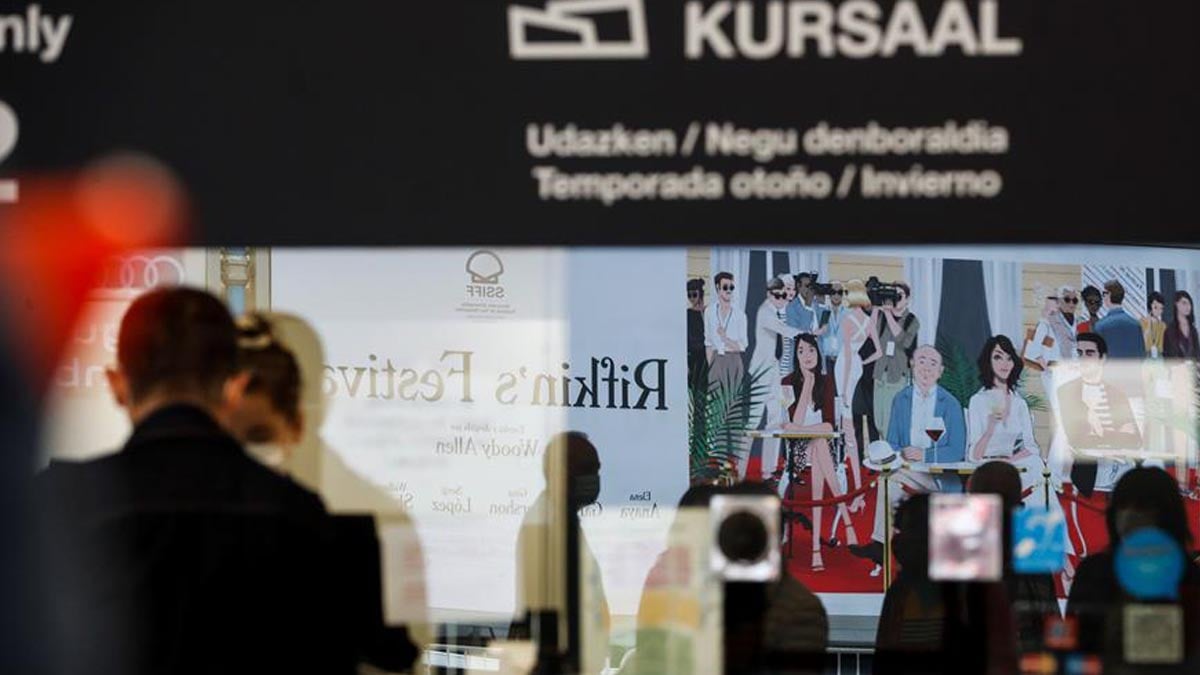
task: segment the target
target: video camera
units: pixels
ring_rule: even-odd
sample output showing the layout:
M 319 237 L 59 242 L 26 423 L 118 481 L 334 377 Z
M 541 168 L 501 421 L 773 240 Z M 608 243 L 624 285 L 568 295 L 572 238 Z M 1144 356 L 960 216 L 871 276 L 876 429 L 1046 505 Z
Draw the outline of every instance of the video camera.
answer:
M 818 282 L 819 276 L 817 272 L 814 271 L 806 273 L 810 279 L 810 287 L 814 295 L 819 296 L 827 296 L 832 294 L 834 290 L 833 284 L 827 283 L 822 283 Z M 798 288 L 799 286 L 799 275 L 796 275 L 796 282 Z
M 878 276 L 871 276 L 865 283 L 866 290 L 868 297 L 873 305 L 879 307 L 889 302 L 894 305 L 899 301 L 901 290 L 899 286 L 893 283 L 886 283 L 879 281 Z

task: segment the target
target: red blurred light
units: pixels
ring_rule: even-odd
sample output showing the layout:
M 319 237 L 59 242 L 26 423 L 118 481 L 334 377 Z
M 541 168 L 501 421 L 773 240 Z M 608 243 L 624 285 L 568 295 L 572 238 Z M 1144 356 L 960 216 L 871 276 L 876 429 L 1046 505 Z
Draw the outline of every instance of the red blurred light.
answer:
M 82 306 L 99 279 L 106 260 L 136 249 L 177 245 L 183 238 L 184 206 L 181 189 L 166 169 L 145 158 L 121 157 L 104 161 L 68 177 L 21 178 L 20 202 L 0 210 L 0 277 L 11 341 L 38 384 L 45 382 L 57 361 Z

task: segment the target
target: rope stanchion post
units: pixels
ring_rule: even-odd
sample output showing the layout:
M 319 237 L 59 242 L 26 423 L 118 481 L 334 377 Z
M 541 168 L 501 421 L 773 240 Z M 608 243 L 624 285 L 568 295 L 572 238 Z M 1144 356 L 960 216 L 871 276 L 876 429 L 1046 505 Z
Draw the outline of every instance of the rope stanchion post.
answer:
M 1050 510 L 1050 501 L 1051 473 L 1047 462 L 1043 458 L 1043 471 L 1044 503 L 1045 509 Z
M 890 505 L 890 477 L 892 470 L 888 468 L 882 471 L 884 511 L 884 550 L 883 559 L 884 592 L 890 587 L 892 572 L 892 515 Z
M 890 587 L 892 579 L 892 517 L 890 501 L 890 478 L 892 471 L 890 467 L 884 467 L 880 478 L 883 482 L 883 498 L 884 524 L 883 580 L 884 592 Z M 862 420 L 863 442 L 870 442 L 868 415 L 863 415 Z

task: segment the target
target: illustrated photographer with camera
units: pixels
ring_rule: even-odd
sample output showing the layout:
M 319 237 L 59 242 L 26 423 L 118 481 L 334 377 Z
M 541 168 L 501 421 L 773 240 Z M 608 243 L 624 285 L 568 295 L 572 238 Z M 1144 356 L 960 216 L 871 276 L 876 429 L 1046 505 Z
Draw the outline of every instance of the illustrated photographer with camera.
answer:
M 890 416 L 894 397 L 911 382 L 912 372 L 910 363 L 917 345 L 920 323 L 916 316 L 909 310 L 911 290 L 908 284 L 899 281 L 888 284 L 881 283 L 873 276 L 867 283 L 867 290 L 873 304 L 879 307 L 879 318 L 878 332 L 883 353 L 874 369 L 874 386 L 873 409 L 876 427 L 881 430 L 889 428 Z

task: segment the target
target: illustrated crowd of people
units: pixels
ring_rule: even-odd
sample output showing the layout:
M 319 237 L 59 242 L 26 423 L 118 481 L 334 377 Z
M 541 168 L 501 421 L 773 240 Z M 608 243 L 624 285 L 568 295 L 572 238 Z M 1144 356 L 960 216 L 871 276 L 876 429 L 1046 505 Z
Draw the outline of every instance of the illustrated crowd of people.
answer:
M 881 574 L 887 535 L 885 513 L 911 493 L 961 490 L 964 479 L 983 463 L 1000 459 L 1019 470 L 1023 502 L 1039 504 L 1065 516 L 1061 498 L 1110 493 L 1123 474 L 1142 463 L 1171 469 L 1181 490 L 1187 493 L 1196 447 L 1185 426 L 1194 423 L 1194 360 L 1199 353 L 1191 294 L 1180 289 L 1169 302 L 1158 292 L 1149 293 L 1145 318 L 1138 319 L 1125 309 L 1126 291 L 1118 279 L 1079 290 L 1065 285 L 1046 295 L 1036 326 L 1024 336 L 991 335 L 975 359 L 978 389 L 964 402 L 941 384 L 947 357 L 936 345 L 919 343 L 921 321 L 910 309 L 912 289 L 905 282 L 879 283 L 877 279 L 819 283 L 816 273 L 784 274 L 768 279 L 765 297 L 753 312 L 735 306 L 735 275 L 720 271 L 713 279 L 717 301 L 704 303 L 704 279 L 689 279 L 689 365 L 693 386 L 713 386 L 743 377 L 762 377 L 767 394 L 751 400 L 747 440 L 737 458 L 737 480 L 750 480 L 751 436 L 761 439 L 761 476 L 781 492 L 810 482 L 811 521 L 805 513 L 800 520 L 812 530 L 811 572 L 825 570 L 821 548 L 846 543 L 851 554 L 874 561 L 871 577 Z M 1040 373 L 1053 428 L 1040 444 L 1022 380 L 1024 370 Z M 890 475 L 890 491 L 877 479 L 873 529 L 868 542 L 862 542 L 850 516 L 863 510 L 872 475 L 863 469 Z M 1068 589 L 1079 557 L 1088 554 L 1073 501 L 1069 511 L 1082 551 L 1068 543 L 1069 561 L 1061 580 Z M 787 474 L 788 447 L 810 471 Z M 833 520 L 827 527 L 822 518 L 831 498 L 845 497 L 832 505 Z M 754 343 L 749 342 L 749 317 L 753 317 Z

